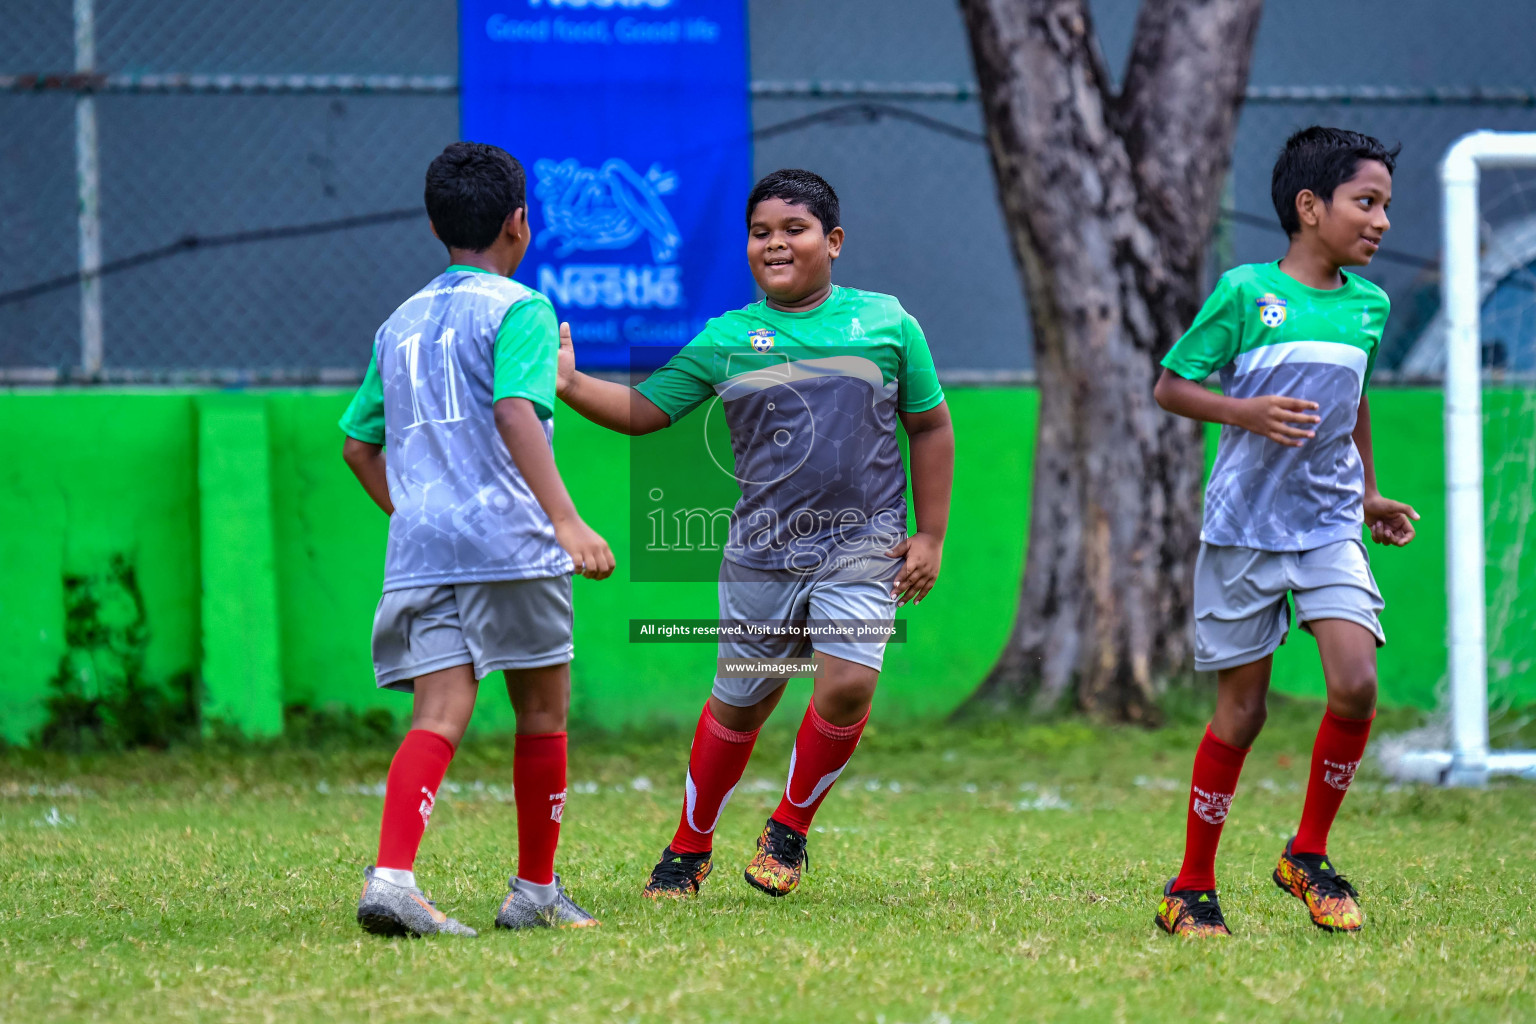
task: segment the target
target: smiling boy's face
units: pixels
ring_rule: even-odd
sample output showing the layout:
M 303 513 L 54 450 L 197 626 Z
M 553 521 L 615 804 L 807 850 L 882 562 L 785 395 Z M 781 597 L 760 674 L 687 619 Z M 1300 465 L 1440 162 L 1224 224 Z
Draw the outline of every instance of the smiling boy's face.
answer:
M 1376 160 L 1362 160 L 1354 175 L 1336 188 L 1330 203 L 1316 203 L 1311 213 L 1316 219 L 1317 236 L 1337 266 L 1363 266 L 1369 264 L 1379 248 L 1383 234 L 1391 227 L 1386 213 L 1392 198 L 1392 176 L 1384 164 Z
M 832 261 L 840 254 L 843 237 L 841 226 L 825 233 L 820 220 L 805 207 L 770 197 L 754 207 L 749 223 L 747 254 L 752 274 L 759 287 L 776 303 L 792 306 L 830 285 Z

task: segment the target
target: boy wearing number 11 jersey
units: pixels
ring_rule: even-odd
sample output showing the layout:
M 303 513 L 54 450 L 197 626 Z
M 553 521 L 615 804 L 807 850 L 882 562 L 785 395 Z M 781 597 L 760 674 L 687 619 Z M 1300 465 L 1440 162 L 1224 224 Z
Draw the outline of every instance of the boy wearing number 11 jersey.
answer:
M 425 202 L 434 233 L 448 248 L 449 268 L 404 302 L 379 330 L 364 381 L 342 420 L 346 460 L 370 496 L 390 518 L 384 587 L 373 625 L 372 648 L 378 686 L 414 694 L 412 724 L 389 769 L 376 867 L 369 867 L 356 917 L 366 930 L 386 935 L 476 934 L 437 909 L 415 885 L 414 862 L 437 792 L 474 709 L 480 679 L 502 671 L 516 716 L 513 780 L 519 861 L 494 922 L 500 928 L 588 926 L 597 922 L 568 897 L 553 864 L 566 798 L 566 722 L 572 649 L 571 572 L 602 579 L 614 568 L 609 547 L 578 516 L 553 461 L 552 426 L 558 344 L 553 308 L 545 297 L 509 279 L 528 247 L 524 175 L 517 161 L 495 146 L 455 142 L 433 161 L 426 175 Z

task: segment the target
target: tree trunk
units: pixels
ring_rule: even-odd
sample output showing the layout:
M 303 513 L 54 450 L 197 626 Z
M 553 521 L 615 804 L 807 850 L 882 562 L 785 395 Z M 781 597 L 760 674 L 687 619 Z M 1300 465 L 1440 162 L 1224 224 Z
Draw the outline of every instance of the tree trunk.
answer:
M 1203 261 L 1227 171 L 1262 0 L 1147 0 L 1140 13 L 1122 93 L 1114 94 L 1084 0 L 962 0 L 981 91 L 996 182 L 1033 322 L 1040 405 L 1029 542 L 1018 615 L 1004 650 L 970 704 L 1054 706 L 1069 694 L 1081 710 L 1112 720 L 1151 721 L 1159 682 L 1190 666 L 1191 579 L 1198 546 L 1203 453 L 1200 425 L 1162 413 L 1151 397 L 1159 360 L 1199 310 Z

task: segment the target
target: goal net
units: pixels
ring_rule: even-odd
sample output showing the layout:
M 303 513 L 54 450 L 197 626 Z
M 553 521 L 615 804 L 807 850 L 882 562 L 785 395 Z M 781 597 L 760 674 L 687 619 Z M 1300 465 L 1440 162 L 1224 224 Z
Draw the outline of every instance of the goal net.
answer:
M 1396 751 L 1391 768 L 1400 776 L 1456 785 L 1482 785 L 1493 774 L 1536 775 L 1536 750 L 1530 750 L 1531 709 L 1536 706 L 1536 546 L 1529 544 L 1536 520 L 1536 133 L 1475 132 L 1461 138 L 1448 149 L 1441 167 L 1444 238 L 1439 311 L 1414 344 L 1402 367 L 1403 374 L 1444 378 L 1448 637 L 1448 660 L 1441 714 L 1435 724 Z

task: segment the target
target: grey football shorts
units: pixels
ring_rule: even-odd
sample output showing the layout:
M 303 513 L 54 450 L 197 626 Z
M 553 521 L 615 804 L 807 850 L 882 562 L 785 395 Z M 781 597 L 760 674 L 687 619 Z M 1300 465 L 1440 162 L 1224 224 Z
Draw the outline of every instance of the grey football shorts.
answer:
M 572 659 L 572 586 L 570 575 L 496 582 L 446 584 L 386 591 L 377 606 L 372 635 L 372 654 L 378 686 L 412 693 L 416 677 L 458 665 L 472 664 L 477 680 L 499 670 L 545 667 L 567 663 Z
M 895 620 L 896 600 L 891 594 L 894 579 L 905 560 L 874 556 L 854 558 L 841 565 L 811 574 L 787 570 L 755 569 L 722 559 L 718 588 L 721 622 L 785 624 L 803 620 L 829 620 L 869 622 L 888 625 Z M 887 640 L 857 641 L 771 637 L 722 640 L 718 646 L 718 658 L 771 660 L 809 657 L 812 651 L 853 662 L 880 671 Z M 743 707 L 755 705 L 785 683 L 784 677 L 715 677 L 712 694 L 726 704 Z
M 1294 601 L 1299 625 L 1310 632 L 1309 622 L 1326 619 L 1341 619 L 1359 624 L 1374 633 L 1379 647 L 1386 642 L 1378 615 L 1385 605 L 1369 568 L 1367 552 L 1361 539 L 1346 539 L 1303 552 L 1272 552 L 1240 547 L 1201 544 L 1196 564 L 1194 585 L 1195 669 L 1213 671 L 1248 664 L 1269 655 L 1285 642 L 1291 620 L 1288 597 Z

